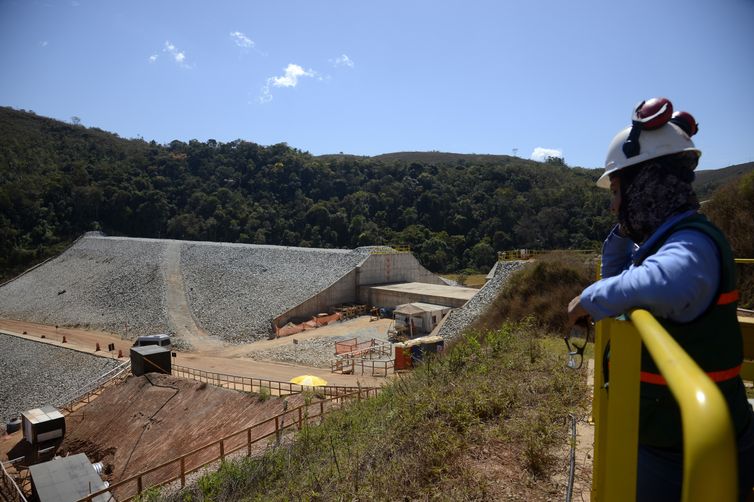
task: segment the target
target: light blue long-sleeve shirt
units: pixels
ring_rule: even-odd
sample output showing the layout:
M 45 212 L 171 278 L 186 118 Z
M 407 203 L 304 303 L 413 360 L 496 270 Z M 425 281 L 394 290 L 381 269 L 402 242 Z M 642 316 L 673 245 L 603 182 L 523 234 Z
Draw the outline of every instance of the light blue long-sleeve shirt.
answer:
M 634 265 L 631 259 L 645 256 L 667 229 L 697 212 L 689 211 L 672 217 L 665 221 L 643 245 L 638 248 L 630 239 L 618 235 L 616 226 L 609 234 L 603 245 L 602 279 L 587 287 L 581 294 L 581 305 L 596 320 L 620 315 L 635 307 L 645 308 L 657 316 L 680 322 L 689 322 L 703 313 L 713 301 L 719 285 L 720 261 L 719 251 L 713 240 L 704 233 L 690 229 L 674 232 L 656 252 L 648 257 L 639 265 Z

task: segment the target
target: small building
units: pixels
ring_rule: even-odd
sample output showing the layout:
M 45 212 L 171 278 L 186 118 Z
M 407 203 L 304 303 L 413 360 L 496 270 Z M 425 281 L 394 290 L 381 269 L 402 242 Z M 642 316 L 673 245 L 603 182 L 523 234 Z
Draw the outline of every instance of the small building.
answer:
M 447 306 L 424 303 L 416 302 L 418 303 L 410 303 L 397 306 L 393 312 L 395 321 L 396 330 L 412 338 L 421 335 L 430 333 L 451 309 Z
M 62 439 L 65 433 L 66 426 L 64 416 L 57 409 L 52 406 L 44 406 L 22 412 L 22 421 L 23 435 L 26 441 L 32 445 L 38 445 L 53 440 Z

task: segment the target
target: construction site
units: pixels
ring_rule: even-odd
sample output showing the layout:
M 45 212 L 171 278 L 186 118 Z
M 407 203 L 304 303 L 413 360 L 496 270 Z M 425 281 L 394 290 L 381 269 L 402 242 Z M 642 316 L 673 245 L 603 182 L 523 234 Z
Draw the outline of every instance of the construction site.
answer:
M 286 440 L 290 433 L 351 401 L 373 396 L 388 379 L 422 361 L 466 329 L 493 298 L 510 273 L 522 266 L 521 261 L 499 262 L 481 289 L 459 287 L 424 269 L 406 248 L 373 247 L 343 250 L 110 237 L 91 232 L 78 239 L 68 250 L 0 286 L 0 386 L 2 426 L 7 432 L 0 440 L 3 494 L 10 500 L 127 500 L 153 486 L 185 486 L 197 473 L 233 455 L 251 455 Z M 158 334 L 168 334 L 169 347 L 133 347 L 135 341 Z

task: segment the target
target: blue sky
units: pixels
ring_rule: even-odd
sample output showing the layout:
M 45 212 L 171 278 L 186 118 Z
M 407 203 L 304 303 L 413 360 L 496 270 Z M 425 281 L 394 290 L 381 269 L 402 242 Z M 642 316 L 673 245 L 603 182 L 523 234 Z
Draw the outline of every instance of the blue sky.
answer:
M 242 139 L 266 145 L 282 142 L 316 155 L 341 152 L 368 156 L 397 151 L 443 151 L 467 153 L 512 154 L 528 158 L 538 149 L 560 151 L 569 165 L 601 167 L 611 137 L 629 122 L 633 105 L 643 98 L 668 96 L 677 108 L 693 113 L 701 127 L 694 141 L 703 151 L 700 168 L 717 168 L 754 160 L 754 0 L 627 1 L 413 1 L 409 0 L 349 1 L 284 1 L 0 0 L 0 104 L 68 121 L 77 115 L 84 125 L 157 142 Z

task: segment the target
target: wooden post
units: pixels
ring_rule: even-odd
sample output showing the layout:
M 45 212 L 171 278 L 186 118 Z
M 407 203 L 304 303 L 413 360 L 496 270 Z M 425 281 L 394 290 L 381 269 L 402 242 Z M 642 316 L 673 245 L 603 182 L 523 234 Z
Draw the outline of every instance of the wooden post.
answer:
M 275 417 L 275 426 L 276 438 L 276 442 L 279 446 L 281 437 L 280 438 L 279 421 L 279 417 L 277 414 Z
M 185 486 L 185 457 L 181 457 L 180 462 L 181 485 L 181 489 Z
M 324 401 L 320 401 L 319 406 L 320 404 L 320 425 L 321 425 L 324 419 Z
M 137 494 L 141 494 L 143 490 L 142 480 L 142 476 L 140 474 L 137 479 Z
M 302 409 L 300 406 L 298 409 L 298 430 L 301 430 L 302 428 Z
M 250 426 L 247 430 L 247 442 L 248 456 L 251 456 L 251 430 Z
M 221 460 L 224 460 L 224 455 L 225 457 L 224 450 L 224 441 L 222 438 L 220 441 L 220 456 Z

